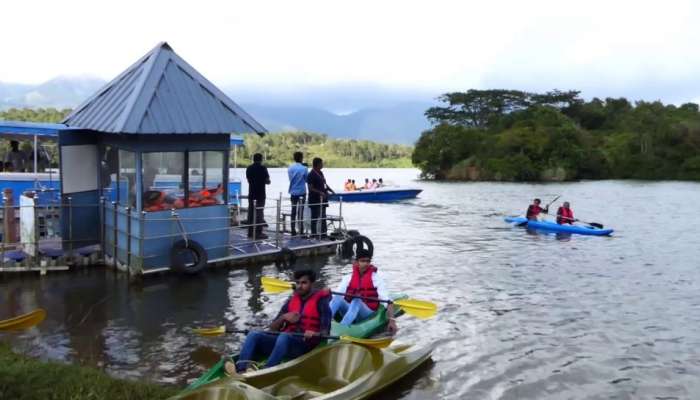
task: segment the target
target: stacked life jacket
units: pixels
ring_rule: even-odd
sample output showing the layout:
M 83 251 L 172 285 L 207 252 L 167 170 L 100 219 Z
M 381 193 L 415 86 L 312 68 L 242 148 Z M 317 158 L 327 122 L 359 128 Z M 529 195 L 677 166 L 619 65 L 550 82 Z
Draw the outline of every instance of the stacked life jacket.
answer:
M 319 301 L 325 297 L 330 297 L 330 291 L 326 289 L 322 290 L 315 290 L 305 299 L 295 292 L 292 296 L 288 304 L 288 312 L 298 313 L 300 317 L 296 323 L 287 323 L 282 330 L 284 332 L 304 332 L 309 331 L 316 332 L 320 332 L 320 314 L 318 308 Z
M 571 224 L 574 222 L 573 211 L 569 208 L 560 207 L 558 210 L 557 215 L 557 224 Z
M 357 295 L 365 297 L 378 298 L 378 292 L 372 278 L 377 269 L 374 265 L 369 265 L 361 275 L 358 264 L 354 264 L 351 279 L 347 287 L 345 299 L 348 303 L 354 299 L 349 295 Z M 380 302 L 363 299 L 363 301 L 371 310 L 376 311 Z

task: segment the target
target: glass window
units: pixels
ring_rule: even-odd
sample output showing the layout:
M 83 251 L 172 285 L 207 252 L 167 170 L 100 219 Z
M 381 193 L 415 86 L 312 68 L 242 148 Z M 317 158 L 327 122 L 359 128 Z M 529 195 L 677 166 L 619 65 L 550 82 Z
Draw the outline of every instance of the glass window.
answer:
M 134 207 L 136 204 L 136 160 L 134 152 L 119 150 L 118 155 L 119 174 L 118 191 L 118 201 L 120 205 L 125 206 Z
M 144 153 L 142 157 L 143 203 L 144 211 L 156 211 L 182 208 L 185 206 L 184 193 L 184 153 L 180 152 L 154 152 L 152 153 Z
M 189 168 L 188 172 L 189 186 L 189 207 L 197 207 L 224 203 L 224 187 L 223 182 L 225 163 L 224 151 L 200 151 L 198 152 L 189 152 Z
M 104 146 L 101 148 L 100 159 L 100 178 L 101 196 L 103 196 L 110 202 L 117 201 L 117 177 L 119 166 L 118 149 L 112 146 Z

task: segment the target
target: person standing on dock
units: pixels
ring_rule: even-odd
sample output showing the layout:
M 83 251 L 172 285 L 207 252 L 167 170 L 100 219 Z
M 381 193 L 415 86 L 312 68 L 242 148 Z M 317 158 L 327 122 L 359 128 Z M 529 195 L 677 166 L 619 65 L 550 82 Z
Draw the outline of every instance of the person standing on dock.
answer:
M 270 332 L 251 332 L 246 338 L 236 364 L 229 361 L 225 363 L 225 369 L 231 375 L 238 373 L 244 373 L 252 360 L 263 358 L 267 358 L 265 368 L 277 365 L 284 359 L 292 359 L 300 356 L 316 347 L 321 341 L 320 335 L 328 335 L 331 327 L 331 319 L 329 303 L 330 293 L 327 289 L 316 289 L 312 287 L 317 275 L 311 270 L 302 270 L 294 272 L 295 284 L 295 289 L 294 293 L 283 306 L 275 319 L 269 326 Z
M 328 206 L 328 192 L 336 194 L 327 184 L 322 170 L 323 166 L 323 160 L 317 157 L 313 159 L 311 172 L 307 175 L 307 180 L 309 195 L 308 197 L 311 214 L 311 235 L 315 237 L 325 238 L 327 233 L 326 214 L 326 209 Z M 320 223 L 320 233 L 317 227 L 317 223 Z
M 304 206 L 306 198 L 306 182 L 308 174 L 307 168 L 303 163 L 303 153 L 298 151 L 293 154 L 294 163 L 288 167 L 289 185 L 289 192 L 291 199 L 291 235 L 296 237 L 297 231 L 297 221 L 298 223 L 298 233 L 303 236 L 304 230 L 303 226 L 304 216 Z
M 263 155 L 257 152 L 253 157 L 253 164 L 247 167 L 246 174 L 249 189 L 248 194 L 248 212 L 247 216 L 248 232 L 248 237 L 255 239 L 265 239 L 269 237 L 262 232 L 264 221 L 264 211 L 266 196 L 266 185 L 271 183 L 267 167 L 262 165 Z
M 355 262 L 352 267 L 352 273 L 344 277 L 336 289 L 336 293 L 343 293 L 347 295 L 334 295 L 330 304 L 332 318 L 339 311 L 342 315 L 341 324 L 346 325 L 362 321 L 372 316 L 379 307 L 379 302 L 370 299 L 390 300 L 389 293 L 384 280 L 376 267 L 371 264 L 371 257 L 369 251 L 358 248 Z M 388 322 L 386 330 L 393 336 L 398 330 L 395 321 L 393 304 L 387 303 L 386 314 Z M 350 297 L 354 295 L 362 296 L 366 298 Z

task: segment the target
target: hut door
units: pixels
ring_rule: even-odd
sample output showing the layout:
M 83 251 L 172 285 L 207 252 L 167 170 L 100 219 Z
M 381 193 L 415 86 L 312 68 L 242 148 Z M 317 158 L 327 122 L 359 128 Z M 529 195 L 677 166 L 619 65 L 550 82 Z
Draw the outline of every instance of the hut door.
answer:
M 62 196 L 61 220 L 63 245 L 64 249 L 75 249 L 99 243 L 100 210 L 98 189 L 100 166 L 98 162 L 98 146 L 94 144 L 81 144 L 77 145 L 61 145 L 60 157 L 61 165 L 60 169 Z

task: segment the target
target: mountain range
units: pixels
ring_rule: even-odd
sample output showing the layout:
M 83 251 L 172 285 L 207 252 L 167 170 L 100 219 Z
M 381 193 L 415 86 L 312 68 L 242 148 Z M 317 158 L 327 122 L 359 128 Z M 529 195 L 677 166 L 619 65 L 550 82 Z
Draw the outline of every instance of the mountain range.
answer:
M 422 113 L 434 104 L 434 95 L 415 90 L 382 88 L 374 85 L 334 85 L 336 86 L 271 89 L 259 87 L 224 87 L 223 90 L 271 132 L 288 131 L 306 131 L 326 134 L 335 138 L 362 139 L 388 143 L 413 144 L 422 132 L 431 126 Z M 78 105 L 106 83 L 103 79 L 80 76 L 76 77 L 58 77 L 38 85 L 21 84 L 0 82 L 0 110 L 11 108 L 39 107 L 71 108 Z

